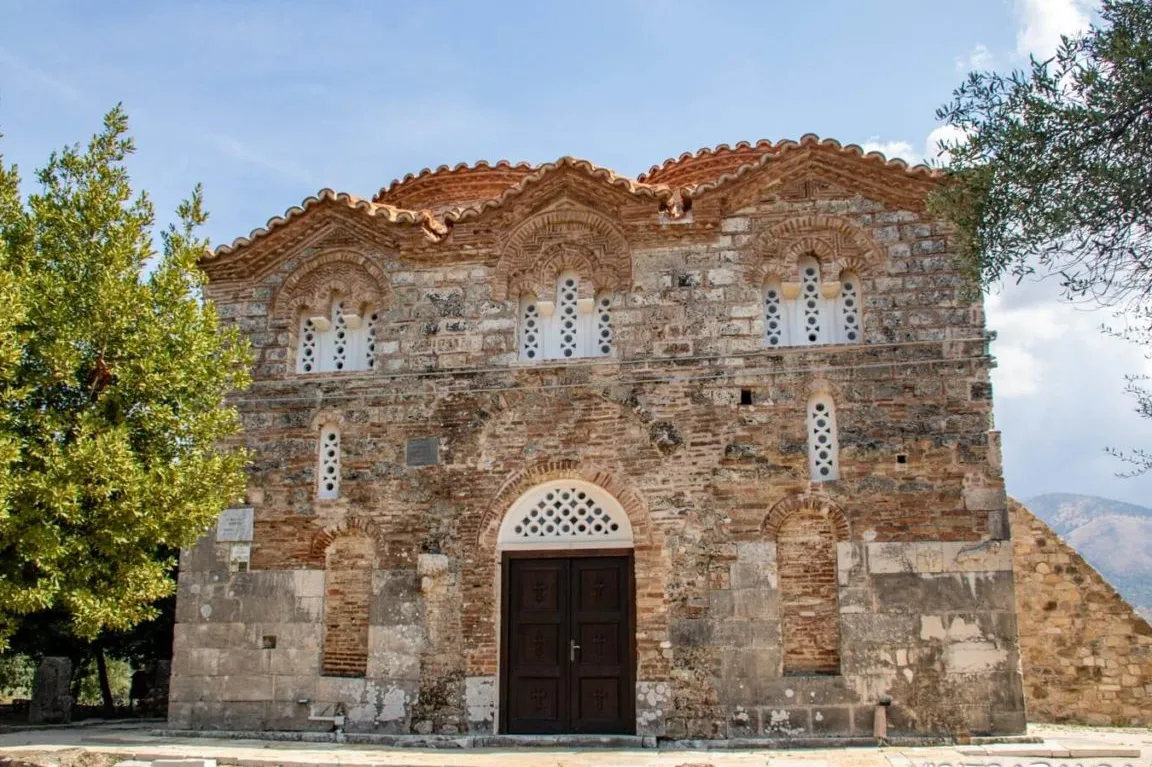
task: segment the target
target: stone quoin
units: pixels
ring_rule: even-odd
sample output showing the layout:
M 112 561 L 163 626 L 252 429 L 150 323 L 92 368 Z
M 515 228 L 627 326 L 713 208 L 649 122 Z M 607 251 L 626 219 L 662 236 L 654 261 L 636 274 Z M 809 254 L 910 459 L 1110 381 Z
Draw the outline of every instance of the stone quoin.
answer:
M 235 506 L 252 509 L 251 541 L 219 541 L 215 529 L 182 555 L 169 717 L 175 728 L 360 731 L 388 734 L 613 733 L 681 739 L 871 736 L 877 703 L 890 695 L 889 730 L 894 735 L 1020 734 L 1025 723 L 1006 501 L 994 428 L 984 311 L 952 259 L 950 229 L 924 210 L 939 174 L 811 135 L 800 140 L 724 146 L 673 159 L 634 180 L 572 157 L 539 166 L 503 162 L 427 170 L 394 182 L 370 200 L 325 190 L 202 260 L 209 300 L 250 339 L 255 357 L 253 386 L 235 397 L 250 455 L 249 491 Z

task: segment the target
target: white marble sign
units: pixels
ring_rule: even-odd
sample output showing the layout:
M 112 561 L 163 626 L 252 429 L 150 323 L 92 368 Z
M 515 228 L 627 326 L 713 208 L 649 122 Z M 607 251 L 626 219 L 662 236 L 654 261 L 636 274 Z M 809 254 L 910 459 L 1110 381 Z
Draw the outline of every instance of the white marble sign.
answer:
M 249 507 L 228 509 L 224 510 L 219 517 L 217 527 L 217 542 L 247 542 L 253 539 L 253 508 Z

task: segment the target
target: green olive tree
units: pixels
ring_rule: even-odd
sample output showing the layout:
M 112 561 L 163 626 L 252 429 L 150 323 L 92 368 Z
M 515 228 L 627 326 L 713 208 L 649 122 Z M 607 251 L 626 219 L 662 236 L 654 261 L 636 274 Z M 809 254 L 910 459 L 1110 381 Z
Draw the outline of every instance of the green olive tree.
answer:
M 930 201 L 930 208 L 955 224 L 957 250 L 974 283 L 986 289 L 1004 278 L 1047 277 L 1058 279 L 1066 297 L 1112 307 L 1123 324 L 1115 332 L 1139 343 L 1152 346 L 1152 3 L 1148 0 L 1103 0 L 1099 20 L 1084 34 L 1065 38 L 1052 60 L 1032 60 L 1026 72 L 972 72 L 936 116 L 958 129 L 963 138 L 944 145 L 948 181 Z M 1152 418 L 1152 396 L 1141 386 L 1142 377 L 1131 377 L 1129 387 L 1143 416 Z M 1138 451 L 1122 456 L 1134 463 L 1138 472 L 1152 468 L 1152 455 Z

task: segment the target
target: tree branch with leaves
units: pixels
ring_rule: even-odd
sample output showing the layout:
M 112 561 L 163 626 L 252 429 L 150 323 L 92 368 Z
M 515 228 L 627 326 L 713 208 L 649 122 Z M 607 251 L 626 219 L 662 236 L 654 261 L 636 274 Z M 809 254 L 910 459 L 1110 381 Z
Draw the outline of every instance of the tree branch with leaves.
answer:
M 22 199 L 16 167 L 0 166 L 0 649 L 25 615 L 63 609 L 77 637 L 90 639 L 105 631 L 122 631 L 156 615 L 156 601 L 173 593 L 174 553 L 205 531 L 222 509 L 243 495 L 246 455 L 233 438 L 239 430 L 238 416 L 226 397 L 248 385 L 250 353 L 236 329 L 219 327 L 215 309 L 203 299 L 204 276 L 196 264 L 207 244 L 196 234 L 206 219 L 199 186 L 177 212 L 179 222 L 162 232 L 160 253 L 153 246 L 154 211 L 147 195 L 133 193 L 125 162 L 134 149 L 124 112 L 118 107 L 106 115 L 103 128 L 83 149 L 76 145 L 52 154 L 37 176 L 39 190 Z

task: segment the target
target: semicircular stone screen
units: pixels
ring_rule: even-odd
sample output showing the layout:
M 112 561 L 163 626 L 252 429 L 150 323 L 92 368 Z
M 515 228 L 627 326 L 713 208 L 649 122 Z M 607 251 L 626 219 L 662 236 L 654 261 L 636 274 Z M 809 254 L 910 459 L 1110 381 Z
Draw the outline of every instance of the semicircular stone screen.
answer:
M 619 538 L 622 532 L 621 520 L 585 490 L 575 486 L 556 486 L 545 491 L 535 500 L 523 505 L 514 511 L 514 524 L 510 538 L 517 541 L 560 539 L 582 539 Z

